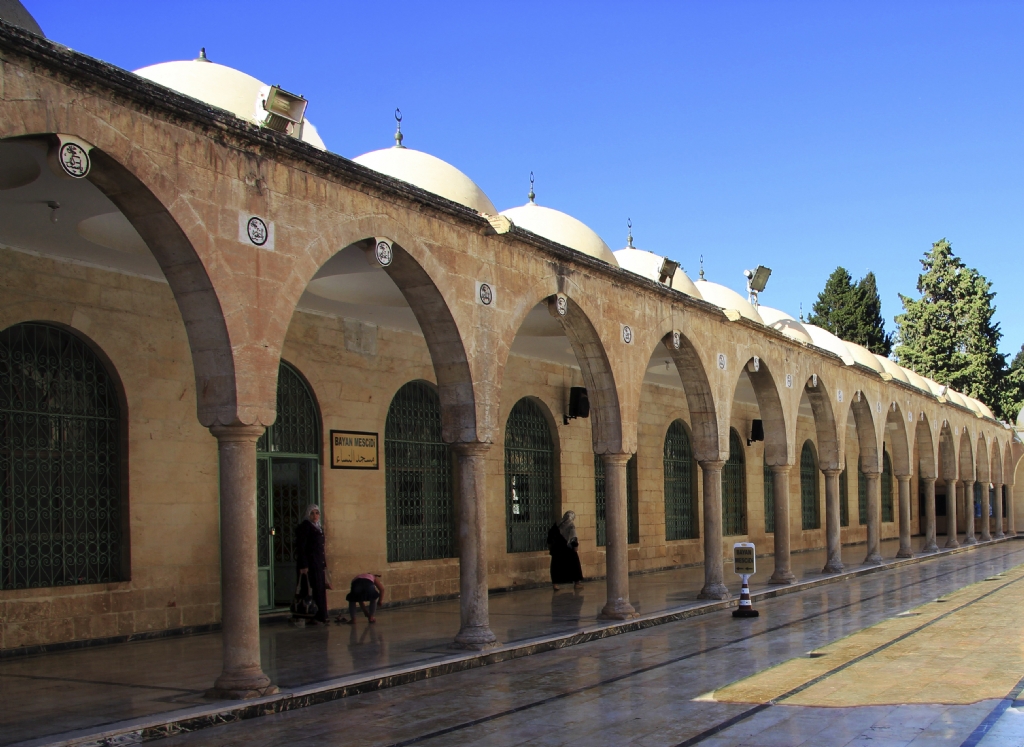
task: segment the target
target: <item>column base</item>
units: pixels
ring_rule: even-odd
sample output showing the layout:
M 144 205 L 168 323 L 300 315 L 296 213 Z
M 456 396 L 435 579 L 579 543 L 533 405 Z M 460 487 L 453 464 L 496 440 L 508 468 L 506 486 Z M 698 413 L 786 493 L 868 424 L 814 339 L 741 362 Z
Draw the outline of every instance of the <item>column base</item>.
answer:
M 896 554 L 896 558 L 911 558 L 916 557 L 912 549 L 906 548 L 900 548 Z
M 223 673 L 216 681 L 213 687 L 206 691 L 205 697 L 210 699 L 243 700 L 257 698 L 277 693 L 280 689 L 271 683 L 270 678 L 258 669 L 235 673 Z
M 932 543 L 922 548 L 922 553 L 935 553 L 939 551 L 938 544 Z
M 620 598 L 606 604 L 598 616 L 599 620 L 626 620 L 639 617 L 639 615 L 629 602 L 624 599 Z
M 767 583 L 780 585 L 787 584 L 794 584 L 797 580 L 794 574 L 788 570 L 782 571 L 776 570 L 769 579 Z
M 279 692 L 279 688 L 275 685 L 271 684 L 264 688 L 258 689 L 227 689 L 215 687 L 208 690 L 203 694 L 206 699 L 217 700 L 244 700 L 253 699 L 275 694 Z
M 466 650 L 483 650 L 495 647 L 499 645 L 495 635 L 487 626 L 474 626 L 472 627 L 465 627 L 458 633 L 450 646 L 454 648 Z
M 978 543 L 978 539 L 973 536 L 969 536 L 965 538 L 964 545 L 974 545 Z
M 840 560 L 829 560 L 826 564 L 821 573 L 840 573 L 845 570 L 845 566 Z
M 868 554 L 865 559 L 863 564 L 870 565 L 882 565 L 884 562 L 884 560 L 879 552 L 875 551 Z
M 995 539 L 1002 539 L 1008 535 L 1002 532 L 997 532 L 994 536 Z
M 991 535 L 985 536 L 987 535 L 982 535 L 980 539 L 981 542 L 988 542 L 992 540 L 992 536 Z
M 721 600 L 732 599 L 731 594 L 726 586 L 721 583 L 714 583 L 712 584 L 706 584 L 698 594 L 698 599 Z
M 947 549 L 955 549 L 960 547 L 960 543 L 954 539 L 950 539 L 945 543 L 944 547 Z

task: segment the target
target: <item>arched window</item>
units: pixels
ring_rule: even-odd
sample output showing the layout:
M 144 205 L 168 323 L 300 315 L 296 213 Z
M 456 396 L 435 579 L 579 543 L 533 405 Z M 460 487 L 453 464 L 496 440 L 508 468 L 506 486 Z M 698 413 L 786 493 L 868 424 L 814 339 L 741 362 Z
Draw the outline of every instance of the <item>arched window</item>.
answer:
M 633 453 L 626 466 L 627 488 L 627 542 L 631 544 L 639 543 L 637 455 Z M 607 542 L 606 531 L 606 486 L 604 462 L 600 455 L 594 454 L 597 546 L 606 546 Z
M 723 469 L 722 478 L 723 526 L 723 536 L 742 535 L 746 533 L 746 522 L 745 509 L 746 499 L 743 446 L 741 440 L 734 429 L 730 429 L 730 456 Z
M 387 561 L 394 562 L 456 557 L 455 509 L 452 488 L 452 459 L 449 446 L 442 441 L 440 400 L 434 388 L 421 380 L 403 385 L 395 395 L 389 407 L 385 428 L 384 450 L 385 456 Z
M 126 578 L 124 525 L 127 515 L 123 502 L 122 416 L 116 382 L 92 348 L 71 332 L 43 323 L 21 323 L 0 332 L 0 590 L 117 582 Z
M 981 519 L 981 509 L 982 493 L 983 487 L 980 481 L 975 481 L 973 491 L 974 514 L 976 519 Z
M 882 522 L 894 522 L 893 476 L 890 458 L 886 450 L 883 450 L 883 472 L 881 476 L 881 518 Z
M 696 487 L 696 466 L 686 428 L 681 420 L 675 420 L 670 426 L 667 433 L 664 448 L 664 484 L 666 540 L 692 539 L 699 537 L 696 505 L 695 501 Z
M 764 462 L 763 469 L 764 500 L 765 522 L 765 533 L 774 533 L 775 529 L 774 504 L 774 487 L 771 467 Z
M 555 502 L 554 447 L 548 422 L 539 406 L 530 398 L 523 398 L 513 407 L 508 419 L 505 432 L 505 464 L 507 552 L 539 551 L 546 549 L 547 534 L 554 519 Z
M 265 610 L 288 606 L 294 594 L 296 571 L 295 530 L 303 519 L 308 504 L 320 505 L 322 516 L 327 516 L 320 499 L 320 461 L 322 434 L 318 407 L 306 382 L 294 367 L 283 361 L 279 365 L 277 392 L 277 418 L 257 442 L 257 553 L 260 608 Z
M 810 440 L 806 440 L 802 448 L 800 468 L 801 500 L 802 530 L 808 530 L 820 529 L 819 492 L 818 467 L 814 447 Z
M 847 470 L 844 468 L 839 477 L 840 524 L 841 527 L 849 527 L 848 486 L 848 479 Z

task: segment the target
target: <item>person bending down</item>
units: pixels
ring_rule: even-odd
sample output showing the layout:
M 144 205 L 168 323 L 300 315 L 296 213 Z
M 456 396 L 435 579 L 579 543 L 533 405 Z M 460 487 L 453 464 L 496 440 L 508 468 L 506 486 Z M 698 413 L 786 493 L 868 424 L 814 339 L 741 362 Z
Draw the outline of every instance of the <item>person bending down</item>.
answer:
M 346 598 L 349 603 L 349 617 L 339 616 L 336 621 L 343 624 L 354 624 L 357 603 L 368 619 L 370 623 L 374 623 L 376 609 L 379 603 L 383 603 L 385 588 L 381 581 L 380 574 L 365 573 L 356 576 L 351 582 L 350 591 Z M 369 611 L 365 606 L 369 602 Z

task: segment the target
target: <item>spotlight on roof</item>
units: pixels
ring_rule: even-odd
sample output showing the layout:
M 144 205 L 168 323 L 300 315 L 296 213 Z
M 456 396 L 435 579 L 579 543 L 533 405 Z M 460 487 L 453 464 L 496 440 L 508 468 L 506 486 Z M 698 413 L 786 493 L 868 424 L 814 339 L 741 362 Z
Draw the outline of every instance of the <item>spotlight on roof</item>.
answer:
M 747 279 L 748 301 L 757 308 L 758 305 L 758 294 L 764 290 L 771 274 L 772 270 L 760 264 L 755 270 L 745 270 L 744 274 Z
M 665 257 L 662 261 L 659 273 L 659 282 L 667 285 L 671 288 L 675 273 L 679 267 L 679 263 Z
M 269 129 L 279 132 L 290 132 L 297 136 L 296 131 L 303 122 L 304 114 L 308 101 L 301 96 L 287 92 L 277 86 L 265 86 L 261 89 L 257 109 L 257 120 Z

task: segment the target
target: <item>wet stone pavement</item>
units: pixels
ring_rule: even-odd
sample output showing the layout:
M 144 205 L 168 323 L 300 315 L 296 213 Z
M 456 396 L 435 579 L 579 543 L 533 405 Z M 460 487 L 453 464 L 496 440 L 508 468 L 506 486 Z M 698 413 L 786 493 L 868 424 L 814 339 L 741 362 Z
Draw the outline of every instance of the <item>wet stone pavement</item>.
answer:
M 761 618 L 740 621 L 721 611 L 566 648 L 292 711 L 168 738 L 159 744 L 259 745 L 333 743 L 368 745 L 429 744 L 566 744 L 583 740 L 598 744 L 858 744 L 869 736 L 872 744 L 961 744 L 991 713 L 999 698 L 966 703 L 960 698 L 933 704 L 854 705 L 839 708 L 719 701 L 713 691 L 817 649 L 992 576 L 1024 564 L 1024 542 L 1012 541 L 989 545 L 756 602 Z M 208 634 L 0 660 L 0 744 L 8 745 L 82 729 L 98 729 L 121 720 L 210 704 L 201 697 L 220 669 L 220 635 Z M 438 662 L 454 654 L 447 646 L 458 625 L 458 601 L 454 600 L 382 611 L 375 626 L 298 629 L 282 623 L 263 626 L 263 656 L 268 673 L 285 689 L 348 675 L 377 675 L 402 667 Z M 591 581 L 581 593 L 535 589 L 491 596 L 491 624 L 503 644 L 592 627 L 604 600 L 604 583 Z M 703 571 L 699 567 L 630 577 L 632 602 L 642 614 L 695 607 Z M 794 554 L 794 570 L 802 580 L 820 579 L 824 553 Z M 1005 645 L 1021 657 L 1020 634 L 995 628 L 978 642 L 988 648 Z M 771 558 L 761 558 L 753 589 L 756 594 L 772 571 Z M 856 571 L 865 547 L 844 547 L 844 560 Z M 1018 716 L 1011 703 L 995 724 L 1005 732 Z M 913 677 L 913 672 L 900 672 L 897 660 L 892 677 Z M 726 566 L 731 588 L 738 592 L 738 580 Z M 883 544 L 886 557 L 895 555 L 895 543 Z M 723 722 L 742 716 L 735 724 L 723 729 Z M 1004 666 L 1018 666 L 1011 656 Z

